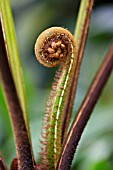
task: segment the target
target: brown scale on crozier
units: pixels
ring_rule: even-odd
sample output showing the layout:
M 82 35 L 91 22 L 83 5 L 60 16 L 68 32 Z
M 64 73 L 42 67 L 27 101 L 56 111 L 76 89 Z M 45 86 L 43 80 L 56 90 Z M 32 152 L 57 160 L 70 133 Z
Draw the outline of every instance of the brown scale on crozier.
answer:
M 68 54 L 71 50 L 71 46 L 69 41 L 69 37 L 65 34 L 62 33 L 62 29 L 61 27 L 61 32 L 60 34 L 59 28 L 57 28 L 59 32 L 58 34 L 55 30 L 54 32 L 54 27 L 52 31 L 52 28 L 51 30 L 49 29 L 43 32 L 38 38 L 35 45 L 35 53 L 37 58 L 39 62 L 45 66 L 50 67 L 54 67 L 58 65 L 62 62 L 65 62 L 67 59 Z
M 58 34 L 60 35 L 55 36 L 57 35 L 54 35 L 46 40 L 45 39 L 43 50 L 43 55 L 47 60 L 49 62 L 53 63 L 59 61 L 59 60 L 64 61 L 66 58 L 68 51 L 67 49 L 69 48 L 68 45 L 69 44 L 66 36 L 66 38 L 62 37 L 65 35 L 62 35 Z

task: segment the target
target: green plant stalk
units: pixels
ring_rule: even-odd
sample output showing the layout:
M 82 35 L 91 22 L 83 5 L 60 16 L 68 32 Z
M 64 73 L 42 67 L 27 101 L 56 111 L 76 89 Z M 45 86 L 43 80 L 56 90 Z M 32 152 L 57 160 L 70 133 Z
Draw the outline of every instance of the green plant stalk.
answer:
M 0 17 L 2 25 L 3 32 L 4 34 L 5 44 L 7 52 L 8 59 L 11 70 L 13 77 L 17 92 L 24 115 L 24 117 L 25 121 L 29 136 L 30 141 L 31 141 L 30 137 L 29 128 L 27 112 L 26 105 L 24 89 L 23 82 L 22 74 L 22 70 L 20 64 L 19 55 L 17 45 L 15 34 L 13 22 L 12 14 L 9 0 L 0 0 Z
M 90 5 L 91 1 L 92 0 L 82 0 L 80 5 L 79 14 L 78 15 L 77 22 L 74 33 L 74 37 L 76 41 L 78 50 L 79 51 L 80 46 L 82 39 L 83 38 L 81 38 L 83 33 L 84 25 L 86 21 L 86 18 L 88 13 L 88 9 Z
M 49 131 L 47 130 L 48 131 L 47 142 L 47 159 L 49 163 L 49 165 L 48 163 L 49 169 L 54 169 L 54 166 L 55 168 L 60 154 L 61 148 L 61 133 L 62 117 L 62 113 L 63 107 L 65 100 L 66 94 L 68 90 L 68 86 L 67 86 L 70 81 L 71 84 L 71 81 L 69 77 L 73 74 L 73 69 L 72 67 L 70 71 L 70 65 L 74 66 L 74 65 L 76 58 L 74 58 L 72 62 L 73 62 L 72 64 L 71 61 L 68 67 L 65 67 L 61 66 L 62 68 L 62 70 L 58 72 L 62 75 L 58 81 L 57 88 L 56 86 L 55 93 L 56 93 L 54 97 L 53 96 L 51 100 L 49 97 L 48 105 L 50 102 L 51 108 L 51 109 L 49 113 L 50 115 L 48 120 L 50 124 Z M 63 91 L 62 89 L 63 87 Z

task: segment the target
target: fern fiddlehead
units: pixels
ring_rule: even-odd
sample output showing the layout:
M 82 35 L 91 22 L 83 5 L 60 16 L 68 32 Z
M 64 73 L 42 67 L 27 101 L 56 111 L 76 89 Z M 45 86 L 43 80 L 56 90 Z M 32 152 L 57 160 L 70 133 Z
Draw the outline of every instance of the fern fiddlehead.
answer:
M 54 67 L 60 64 L 59 68 L 55 75 L 54 81 L 52 85 L 52 89 L 50 93 L 50 95 L 47 102 L 46 109 L 44 116 L 43 126 L 42 137 L 43 138 L 41 142 L 42 143 L 41 162 L 42 163 L 46 165 L 49 169 L 55 169 L 59 156 L 61 149 L 61 137 L 62 117 L 62 113 L 65 101 L 65 96 L 68 95 L 69 86 L 70 86 L 72 80 L 71 78 L 73 75 L 73 71 L 76 66 L 77 58 L 76 59 L 77 54 L 76 45 L 74 38 L 70 32 L 66 29 L 59 27 L 53 27 L 48 29 L 41 33 L 39 37 L 37 39 L 35 46 L 35 51 L 36 57 L 41 64 L 48 67 Z

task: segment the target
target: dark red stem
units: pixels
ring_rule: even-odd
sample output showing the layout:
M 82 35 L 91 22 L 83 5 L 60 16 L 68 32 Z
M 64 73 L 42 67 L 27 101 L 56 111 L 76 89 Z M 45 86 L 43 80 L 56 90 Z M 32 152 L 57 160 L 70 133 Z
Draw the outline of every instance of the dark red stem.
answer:
M 9 114 L 12 126 L 15 141 L 16 149 L 16 156 L 18 160 L 18 164 L 19 170 L 33 170 L 33 163 L 30 144 L 26 127 L 23 116 L 23 114 L 18 97 L 14 83 L 14 82 L 10 69 L 8 62 L 8 58 L 5 46 L 5 42 L 4 41 L 2 28 L 0 22 L 0 80 L 2 83 L 3 88 L 6 101 L 9 112 Z

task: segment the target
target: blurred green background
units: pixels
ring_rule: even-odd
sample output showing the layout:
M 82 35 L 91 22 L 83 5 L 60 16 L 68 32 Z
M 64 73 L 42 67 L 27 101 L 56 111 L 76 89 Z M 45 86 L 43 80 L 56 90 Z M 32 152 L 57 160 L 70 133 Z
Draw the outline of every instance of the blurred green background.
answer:
M 11 4 L 13 13 L 15 28 L 18 44 L 25 85 L 27 106 L 29 115 L 30 128 L 34 154 L 37 161 L 38 159 L 38 152 L 40 152 L 40 141 L 39 143 L 41 128 L 42 120 L 42 116 L 45 110 L 46 100 L 49 93 L 55 72 L 56 68 L 52 69 L 41 66 L 37 61 L 34 54 L 34 47 L 35 41 L 38 35 L 45 29 L 51 26 L 62 26 L 69 29 L 73 34 L 76 21 L 77 14 L 78 12 L 79 0 L 33 0 L 11 0 Z M 113 170 L 113 74 L 112 74 L 96 106 L 84 132 L 78 147 L 77 152 L 74 159 L 73 164 L 72 170 Z M 93 77 L 103 58 L 110 44 L 113 40 L 113 0 L 96 0 L 94 5 L 86 47 L 81 67 L 79 78 L 78 86 L 76 96 L 73 108 L 73 115 L 72 120 L 84 97 Z M 15 156 L 15 150 L 12 132 L 10 123 L 2 92 L 0 86 L 0 150 L 6 161 L 9 167 L 11 161 Z

